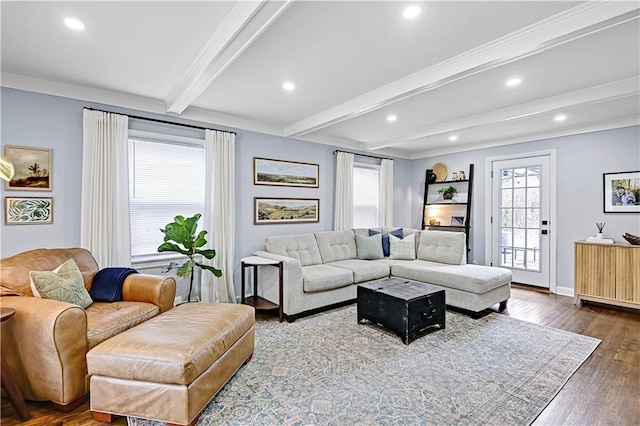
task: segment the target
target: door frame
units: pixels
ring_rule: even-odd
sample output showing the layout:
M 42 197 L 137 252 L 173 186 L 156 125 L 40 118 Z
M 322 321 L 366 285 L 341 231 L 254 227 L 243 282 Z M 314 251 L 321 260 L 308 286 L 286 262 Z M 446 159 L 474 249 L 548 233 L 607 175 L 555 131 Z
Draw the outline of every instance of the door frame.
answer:
M 557 272 L 556 268 L 557 258 L 557 197 L 556 150 L 553 149 L 539 151 L 519 153 L 485 158 L 485 218 L 491 218 L 493 209 L 492 190 L 492 179 L 491 174 L 493 162 L 508 160 L 524 159 L 532 157 L 549 156 L 549 221 L 551 225 L 550 229 L 549 244 L 550 257 L 549 262 L 549 291 L 555 294 L 557 291 Z M 492 252 L 493 248 L 492 235 L 492 225 L 489 221 L 485 227 L 485 264 L 490 265 L 492 261 Z

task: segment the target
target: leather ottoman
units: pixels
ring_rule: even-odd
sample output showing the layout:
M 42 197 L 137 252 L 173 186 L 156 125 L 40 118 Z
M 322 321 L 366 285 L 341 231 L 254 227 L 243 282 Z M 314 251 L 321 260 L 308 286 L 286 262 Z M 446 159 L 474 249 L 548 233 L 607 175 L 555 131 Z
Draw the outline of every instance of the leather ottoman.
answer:
M 100 344 L 87 353 L 87 374 L 91 375 L 90 390 L 90 409 L 97 420 L 110 422 L 113 415 L 137 417 L 166 422 L 170 425 L 194 425 L 204 407 L 244 363 L 248 362 L 253 354 L 255 313 L 253 308 L 245 305 L 218 303 L 186 303 L 159 315 Z

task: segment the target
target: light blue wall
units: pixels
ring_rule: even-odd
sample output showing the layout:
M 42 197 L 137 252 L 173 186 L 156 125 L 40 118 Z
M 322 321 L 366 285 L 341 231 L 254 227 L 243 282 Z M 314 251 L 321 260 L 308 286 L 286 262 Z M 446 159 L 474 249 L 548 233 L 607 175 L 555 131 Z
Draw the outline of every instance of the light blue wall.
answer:
M 627 232 L 640 236 L 640 214 L 603 214 L 603 173 L 640 170 L 640 126 L 624 128 L 549 139 L 434 157 L 413 162 L 413 179 L 416 184 L 413 188 L 412 206 L 412 225 L 419 228 L 422 219 L 420 215 L 424 189 L 425 170 L 440 162 L 444 163 L 450 171 L 467 170 L 470 163 L 475 164 L 475 172 L 470 245 L 472 249 L 470 259 L 483 265 L 485 257 L 485 206 L 487 201 L 485 159 L 495 157 L 555 149 L 557 164 L 557 223 L 555 236 L 557 243 L 557 286 L 574 288 L 573 270 L 574 260 L 573 246 L 575 241 L 597 233 L 595 222 L 606 222 L 604 236 L 622 240 L 621 235 Z
M 54 196 L 54 224 L 48 225 L 0 226 L 0 255 L 4 257 L 37 247 L 71 247 L 80 245 L 80 204 L 82 148 L 82 108 L 91 107 L 120 113 L 164 119 L 176 122 L 210 127 L 237 132 L 236 141 L 236 240 L 234 278 L 238 290 L 240 278 L 240 259 L 263 247 L 265 236 L 323 231 L 333 229 L 334 154 L 335 147 L 219 126 L 214 123 L 203 123 L 152 114 L 99 104 L 11 89 L 1 88 L 1 130 L 2 144 L 44 147 L 53 149 L 53 192 L 25 192 L 1 190 L 3 195 Z M 253 156 L 316 163 L 320 165 L 320 185 L 319 189 L 253 186 Z M 253 200 L 255 196 L 276 197 L 320 198 L 320 222 L 311 224 L 253 225 Z M 395 205 L 394 210 L 395 223 L 399 226 L 409 226 L 411 219 L 410 189 L 413 185 L 410 160 L 396 159 L 394 170 Z M 133 120 L 129 126 L 138 130 L 169 132 L 176 135 L 202 138 L 203 130 Z

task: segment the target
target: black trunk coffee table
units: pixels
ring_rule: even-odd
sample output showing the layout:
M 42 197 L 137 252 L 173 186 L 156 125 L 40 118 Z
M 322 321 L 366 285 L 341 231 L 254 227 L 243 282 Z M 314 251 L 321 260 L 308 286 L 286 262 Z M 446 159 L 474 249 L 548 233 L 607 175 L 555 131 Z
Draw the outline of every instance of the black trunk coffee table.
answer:
M 400 336 L 405 344 L 409 344 L 411 340 L 421 331 L 429 327 L 438 325 L 441 329 L 445 329 L 445 317 L 446 305 L 444 288 L 429 284 L 417 282 L 399 278 L 392 278 L 385 280 L 359 285 L 357 289 L 357 308 L 358 322 L 360 323 L 366 320 L 379 324 L 394 332 Z

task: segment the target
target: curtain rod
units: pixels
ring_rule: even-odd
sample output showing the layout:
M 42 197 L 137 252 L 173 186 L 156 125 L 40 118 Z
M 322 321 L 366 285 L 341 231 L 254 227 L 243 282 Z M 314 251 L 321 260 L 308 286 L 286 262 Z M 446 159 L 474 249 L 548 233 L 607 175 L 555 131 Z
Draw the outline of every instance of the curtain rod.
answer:
M 338 152 L 349 153 L 357 156 L 373 158 L 378 159 L 394 160 L 392 158 L 376 156 L 351 152 L 342 150 L 336 150 L 332 153 L 336 154 Z
M 213 129 L 206 127 L 180 123 L 164 120 L 133 115 L 127 114 L 118 113 L 111 111 L 106 111 L 94 108 L 88 107 L 84 107 L 84 109 L 101 112 L 117 114 L 126 115 L 130 118 L 149 121 L 154 122 L 179 126 L 197 129 L 203 130 L 207 130 L 224 131 L 217 129 Z M 231 133 L 235 135 L 237 132 L 231 132 L 224 130 L 226 132 Z

